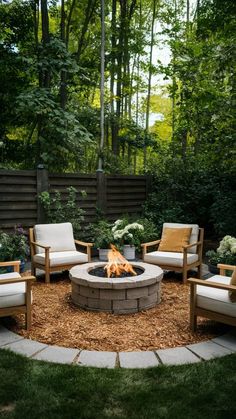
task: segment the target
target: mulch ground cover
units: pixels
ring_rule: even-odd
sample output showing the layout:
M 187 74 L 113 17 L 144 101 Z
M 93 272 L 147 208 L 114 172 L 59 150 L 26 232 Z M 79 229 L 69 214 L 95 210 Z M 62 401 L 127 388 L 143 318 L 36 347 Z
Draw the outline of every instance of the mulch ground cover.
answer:
M 32 327 L 28 333 L 24 328 L 24 316 L 20 315 L 7 319 L 7 326 L 13 331 L 25 337 L 45 343 L 67 347 L 91 350 L 110 351 L 132 351 L 151 350 L 181 346 L 210 339 L 227 331 L 229 327 L 203 318 L 198 323 L 198 329 L 196 333 L 192 333 L 189 328 L 189 285 L 184 285 L 181 280 L 181 276 L 166 275 L 162 283 L 162 302 L 154 308 L 134 314 L 118 315 L 102 312 L 90 312 L 79 308 L 71 302 L 71 285 L 68 276 L 64 275 L 53 277 L 50 284 L 45 284 L 42 279 L 33 284 Z

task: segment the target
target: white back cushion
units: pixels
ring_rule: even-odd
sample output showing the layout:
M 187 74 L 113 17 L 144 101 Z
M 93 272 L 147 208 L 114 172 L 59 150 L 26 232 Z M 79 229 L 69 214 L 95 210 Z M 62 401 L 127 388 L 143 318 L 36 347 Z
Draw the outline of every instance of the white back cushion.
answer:
M 189 243 L 190 244 L 194 243 L 198 241 L 199 230 L 199 226 L 196 224 L 190 224 L 172 223 L 164 223 L 163 226 L 163 230 L 165 227 L 172 228 L 188 228 L 188 227 L 192 228 L 192 230 Z M 195 246 L 188 249 L 188 253 L 193 253 L 195 254 L 197 250 L 197 247 Z
M 45 246 L 50 246 L 50 251 L 53 252 L 69 251 L 76 250 L 73 234 L 72 223 L 59 223 L 57 224 L 43 224 L 35 225 L 34 229 L 35 237 L 36 242 Z M 44 249 L 37 246 L 36 253 L 44 253 Z

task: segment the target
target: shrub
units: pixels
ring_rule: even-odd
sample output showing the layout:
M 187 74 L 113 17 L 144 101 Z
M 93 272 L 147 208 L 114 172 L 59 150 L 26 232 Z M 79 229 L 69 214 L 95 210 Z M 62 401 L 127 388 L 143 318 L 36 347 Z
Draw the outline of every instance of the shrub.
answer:
M 114 241 L 114 237 L 112 231 L 112 226 L 114 225 L 105 220 L 101 220 L 94 224 L 90 224 L 91 228 L 90 229 L 92 233 L 92 240 L 94 244 L 95 247 L 99 249 L 106 249 L 110 248 L 110 244 L 115 242 Z
M 84 220 L 84 211 L 77 205 L 76 198 L 77 190 L 72 186 L 67 188 L 68 193 L 68 197 L 64 203 L 62 200 L 61 193 L 56 190 L 54 195 L 50 194 L 46 191 L 41 193 L 39 196 L 40 202 L 41 202 L 46 214 L 47 220 L 50 223 L 54 223 L 71 222 L 73 229 L 74 235 L 76 239 L 81 239 L 81 224 Z M 84 194 L 82 191 L 82 197 Z
M 25 232 L 21 226 L 15 226 L 15 230 L 14 233 L 10 233 L 0 232 L 0 261 L 9 261 L 18 260 L 25 261 L 29 255 L 29 249 L 28 240 Z
M 235 238 L 231 236 L 227 235 L 220 242 L 220 244 L 216 251 L 212 250 L 207 251 L 206 254 L 207 258 L 208 256 L 209 263 L 213 265 L 217 265 L 218 263 L 222 263 L 232 265 L 236 265 L 236 238 Z

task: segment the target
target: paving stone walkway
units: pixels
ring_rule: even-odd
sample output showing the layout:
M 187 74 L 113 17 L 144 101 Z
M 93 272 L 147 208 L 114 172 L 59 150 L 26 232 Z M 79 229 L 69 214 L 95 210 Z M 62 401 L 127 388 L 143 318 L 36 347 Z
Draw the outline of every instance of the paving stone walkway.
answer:
M 176 365 L 200 362 L 234 353 L 236 353 L 236 328 L 233 328 L 229 333 L 211 340 L 195 344 L 188 345 L 185 347 L 179 347 L 154 351 L 132 352 L 105 352 L 82 350 L 49 345 L 27 339 L 12 332 L 0 325 L 0 349 L 7 349 L 33 359 L 66 364 L 75 364 L 81 366 L 87 366 L 103 368 L 145 368 L 157 366 L 161 364 L 170 365 Z
M 82 350 L 49 345 L 23 338 L 23 337 L 12 332 L 0 325 L 0 349 L 7 349 L 25 356 L 34 359 L 63 364 L 70 364 L 103 368 L 145 368 L 157 366 L 161 364 L 170 365 L 177 365 L 195 363 L 231 354 L 236 352 L 236 328 L 232 328 L 230 332 L 211 340 L 195 344 L 191 344 L 184 347 L 179 347 L 152 351 L 130 352 L 105 352 Z M 205 271 L 203 276 L 208 277 L 209 273 Z

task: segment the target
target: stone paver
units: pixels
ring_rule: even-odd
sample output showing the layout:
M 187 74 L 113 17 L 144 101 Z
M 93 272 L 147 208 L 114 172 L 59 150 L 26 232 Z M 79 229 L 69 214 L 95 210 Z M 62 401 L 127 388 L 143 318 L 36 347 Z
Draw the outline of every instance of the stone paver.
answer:
M 47 346 L 46 348 L 32 357 L 34 359 L 64 364 L 70 364 L 72 363 L 79 352 L 79 350 L 70 348 L 66 348 L 57 346 Z
M 20 336 L 16 334 L 1 326 L 0 327 L 0 347 L 5 345 L 16 341 L 23 340 L 23 337 Z
M 157 350 L 156 352 L 162 363 L 168 365 L 178 365 L 192 363 L 200 362 L 201 361 L 199 357 L 198 357 L 190 351 L 185 347 L 175 347 L 177 348 L 173 348 Z
M 11 350 L 17 353 L 19 353 L 28 357 L 30 357 L 37 353 L 48 346 L 48 345 L 35 341 L 34 341 L 27 339 L 21 339 L 21 340 L 11 343 L 7 344 L 4 348 L 10 349 Z
M 235 352 L 236 352 L 236 335 L 231 333 L 227 333 L 226 335 L 220 336 L 216 338 L 212 339 L 212 341 L 229 349 Z
M 123 368 L 141 368 L 154 367 L 160 364 L 157 358 L 154 353 L 155 352 L 149 351 L 143 351 L 141 352 L 120 352 L 119 355 L 120 367 Z
M 208 360 L 212 359 L 216 357 L 221 357 L 233 353 L 233 351 L 222 346 L 217 344 L 217 343 L 210 341 L 205 341 L 207 342 L 203 342 L 195 344 L 187 345 L 187 349 L 188 348 L 198 356 L 202 358 L 204 360 Z
M 87 366 L 103 368 L 114 368 L 116 365 L 117 352 L 111 352 L 105 351 L 101 352 L 97 351 L 92 351 L 82 350 L 79 356 L 77 363 L 82 366 Z

